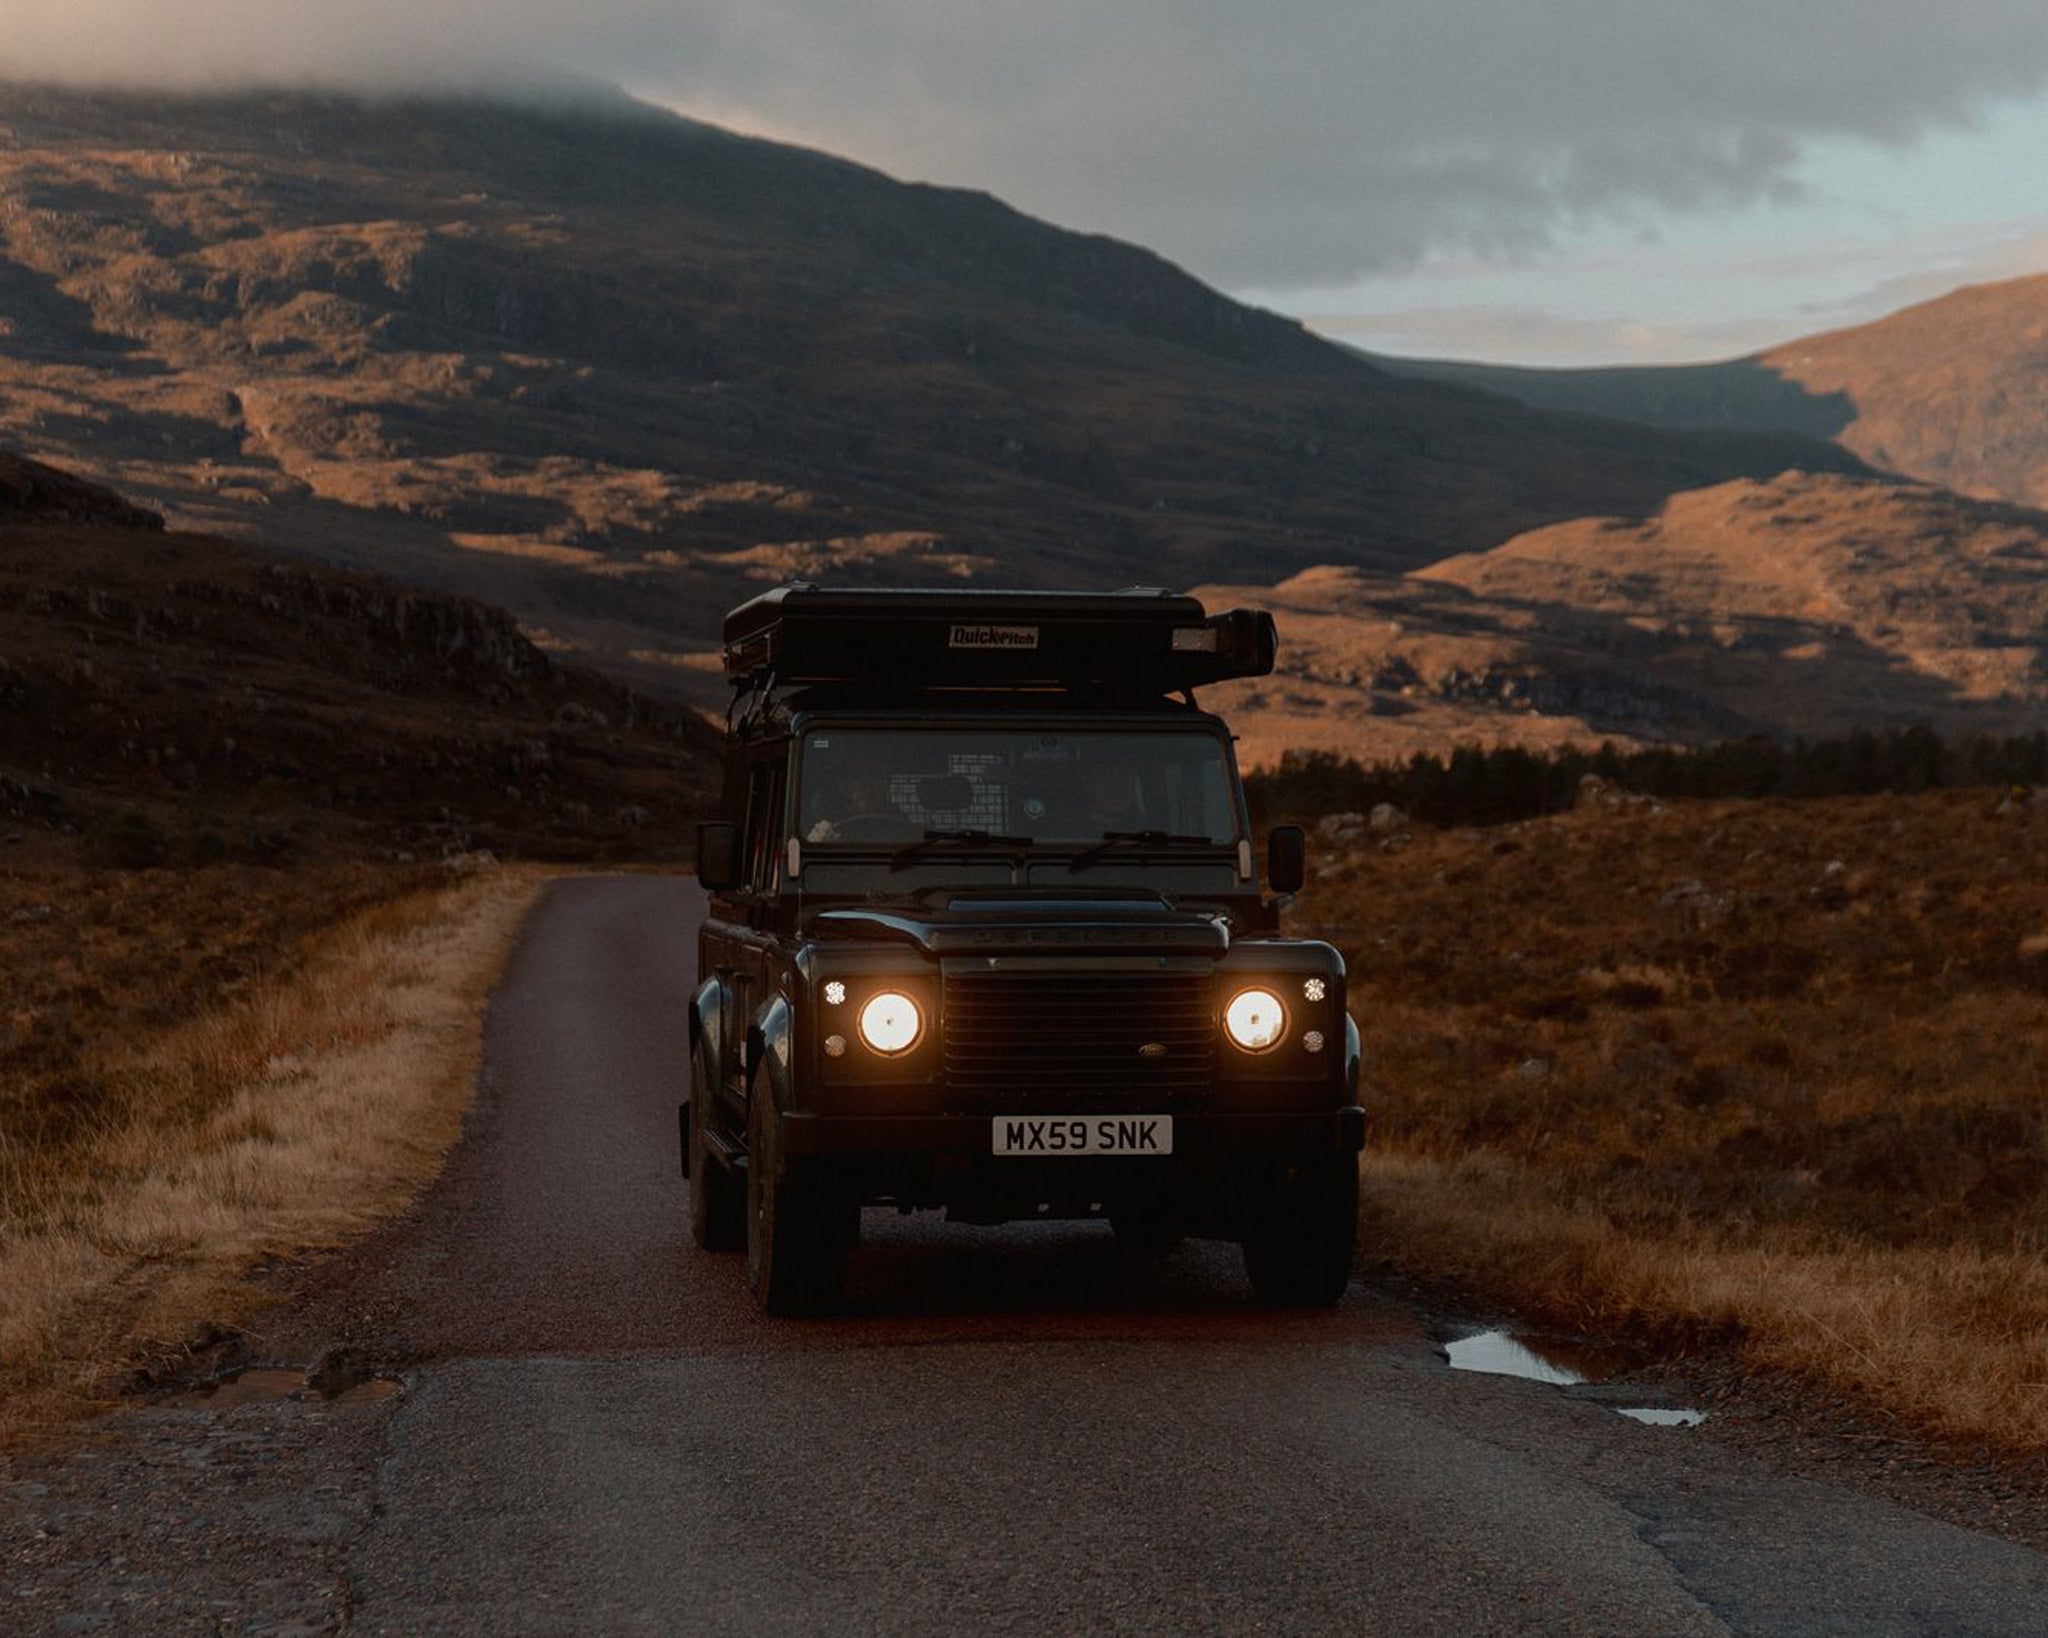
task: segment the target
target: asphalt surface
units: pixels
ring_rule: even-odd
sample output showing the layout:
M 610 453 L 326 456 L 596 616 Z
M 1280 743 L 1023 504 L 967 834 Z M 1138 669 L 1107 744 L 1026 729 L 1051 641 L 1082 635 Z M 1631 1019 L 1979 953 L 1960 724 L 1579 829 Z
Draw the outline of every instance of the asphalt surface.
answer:
M 674 1119 L 701 897 L 690 883 L 610 877 L 560 885 L 537 912 L 491 1009 L 484 1080 L 468 1135 L 421 1211 L 321 1274 L 261 1341 L 274 1357 L 305 1360 L 337 1340 L 402 1365 L 403 1393 L 367 1403 L 164 1404 L 116 1418 L 89 1449 L 13 1469 L 0 1496 L 0 1631 L 723 1632 L 1135 1631 L 2037 1634 L 2048 1630 L 2048 1558 L 1851 1489 L 1773 1471 L 1696 1431 L 1628 1422 L 1601 1396 L 1448 1369 L 1429 1314 L 1364 1281 L 1331 1313 L 1271 1315 L 1252 1306 L 1235 1248 L 1200 1244 L 1134 1259 L 1094 1224 L 983 1231 L 868 1213 L 847 1315 L 805 1321 L 761 1319 L 745 1299 L 741 1261 L 689 1245 Z

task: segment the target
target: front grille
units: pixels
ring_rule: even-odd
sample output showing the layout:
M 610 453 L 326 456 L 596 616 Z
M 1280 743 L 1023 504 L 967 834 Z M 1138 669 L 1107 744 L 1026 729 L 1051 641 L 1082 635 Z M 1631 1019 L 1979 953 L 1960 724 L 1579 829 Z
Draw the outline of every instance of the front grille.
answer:
M 950 974 L 945 978 L 942 1011 L 946 1075 L 953 1104 L 972 1107 L 1068 1109 L 1133 1108 L 1206 1090 L 1212 1077 L 1217 1039 L 1214 973 L 1098 971 L 1010 972 Z

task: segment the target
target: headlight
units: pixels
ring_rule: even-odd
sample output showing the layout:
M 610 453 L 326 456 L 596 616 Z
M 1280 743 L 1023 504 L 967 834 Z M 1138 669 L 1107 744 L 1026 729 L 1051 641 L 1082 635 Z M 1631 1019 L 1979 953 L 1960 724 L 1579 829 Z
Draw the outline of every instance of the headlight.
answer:
M 1281 1038 L 1286 1028 L 1286 1011 L 1278 995 L 1264 988 L 1249 988 L 1237 993 L 1229 1002 L 1224 1013 L 1224 1026 L 1231 1040 L 1247 1052 L 1262 1052 L 1274 1046 Z
M 923 1026 L 920 1010 L 910 997 L 899 992 L 885 991 L 875 995 L 862 1007 L 859 1017 L 859 1032 L 864 1043 L 872 1050 L 884 1056 L 896 1056 L 910 1049 L 920 1038 Z

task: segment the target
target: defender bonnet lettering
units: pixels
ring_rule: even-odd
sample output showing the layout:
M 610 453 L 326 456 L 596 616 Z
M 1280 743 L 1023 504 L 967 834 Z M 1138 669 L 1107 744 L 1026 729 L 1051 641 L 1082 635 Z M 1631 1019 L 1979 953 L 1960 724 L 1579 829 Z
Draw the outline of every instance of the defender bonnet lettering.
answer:
M 1211 616 L 1197 599 L 1143 587 L 1111 593 L 938 590 L 830 589 L 800 584 L 776 588 L 731 611 L 724 626 L 726 674 L 737 688 L 848 683 L 901 692 L 987 688 L 1105 689 L 1142 696 L 1169 694 L 1231 678 L 1270 674 L 1277 642 L 1272 617 L 1263 611 L 1233 610 Z

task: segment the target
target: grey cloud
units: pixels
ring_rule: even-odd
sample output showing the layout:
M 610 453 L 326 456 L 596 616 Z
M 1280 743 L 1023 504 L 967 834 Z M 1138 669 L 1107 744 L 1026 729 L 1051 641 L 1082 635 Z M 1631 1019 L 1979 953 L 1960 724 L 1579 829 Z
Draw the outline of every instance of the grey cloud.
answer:
M 2010 232 L 1985 244 L 1964 247 L 1950 256 L 1938 258 L 1938 266 L 1888 275 L 1841 301 L 1804 308 L 1799 316 L 1815 322 L 1802 324 L 1802 333 L 1810 333 L 1822 322 L 1831 328 L 1863 323 L 1917 304 L 1942 298 L 1963 287 L 2038 276 L 2048 267 L 2048 228 L 2037 222 L 2010 224 Z
M 1713 362 L 1740 357 L 1824 332 L 1881 320 L 1912 304 L 1944 297 L 1960 286 L 2038 275 L 2048 263 L 2048 226 L 2035 222 L 2009 224 L 2009 230 L 1978 243 L 1952 242 L 1944 251 L 1932 238 L 1915 248 L 1941 261 L 1940 269 L 1882 274 L 1848 293 L 1774 312 L 1710 319 L 1675 317 L 1649 322 L 1614 316 L 1581 316 L 1516 305 L 1419 305 L 1372 311 L 1323 311 L 1307 320 L 1311 328 L 1337 341 L 1392 357 L 1459 358 L 1537 367 L 1586 367 L 1632 363 Z M 1837 273 L 1845 262 L 1878 268 L 1891 258 L 1885 244 L 1838 243 L 1765 257 L 1724 259 L 1705 268 L 1703 276 L 1746 284 L 1778 277 L 1794 283 L 1822 268 Z
M 2048 8 L 2022 0 L 1724 0 L 1715 6 L 1610 0 L 1202 0 L 726 0 L 473 0 L 459 9 L 387 0 L 0 0 L 0 58 L 10 72 L 207 83 L 238 78 L 425 81 L 545 66 L 610 77 L 693 111 L 848 154 L 903 175 L 986 188 L 1039 215 L 1144 241 L 1220 283 L 1291 289 L 1411 266 L 1429 251 L 1529 252 L 1571 227 L 1782 196 L 1803 142 L 1844 133 L 1896 144 L 2048 81 Z

